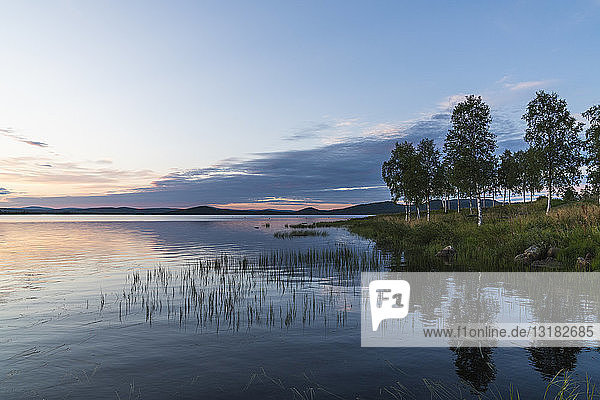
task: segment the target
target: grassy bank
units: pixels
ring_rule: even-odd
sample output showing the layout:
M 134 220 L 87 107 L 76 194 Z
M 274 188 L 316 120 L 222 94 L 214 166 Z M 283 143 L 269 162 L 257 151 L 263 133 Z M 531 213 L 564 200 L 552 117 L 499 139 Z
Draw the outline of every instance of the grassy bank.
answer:
M 352 232 L 375 241 L 378 246 L 399 256 L 402 251 L 410 268 L 460 268 L 476 270 L 498 270 L 531 268 L 515 261 L 515 256 L 534 244 L 545 248 L 554 247 L 558 249 L 554 266 L 569 270 L 576 269 L 577 258 L 588 256 L 589 268 L 597 270 L 600 266 L 600 205 L 582 202 L 565 203 L 558 200 L 554 201 L 550 215 L 545 214 L 545 199 L 540 199 L 532 203 L 498 206 L 484 210 L 484 223 L 480 228 L 476 224 L 476 216 L 469 214 L 469 210 L 461 210 L 460 214 L 455 210 L 444 213 L 440 211 L 432 213 L 430 223 L 423 218 L 406 222 L 402 214 L 382 215 L 333 223 L 328 225 L 343 226 Z M 457 251 L 451 265 L 435 255 L 448 244 Z

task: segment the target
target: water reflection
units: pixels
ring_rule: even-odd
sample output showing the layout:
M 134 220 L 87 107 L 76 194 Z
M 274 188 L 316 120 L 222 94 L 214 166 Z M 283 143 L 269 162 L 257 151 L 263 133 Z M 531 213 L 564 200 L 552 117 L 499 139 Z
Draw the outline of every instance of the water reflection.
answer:
M 293 248 L 302 250 L 342 245 L 368 247 L 373 245 L 340 229 L 333 229 L 331 236 L 299 238 L 293 241 L 283 241 L 273 237 L 274 232 L 284 228 L 286 224 L 295 224 L 308 218 L 246 218 L 242 217 L 221 219 L 207 218 L 197 221 L 165 220 L 165 216 L 129 216 L 130 220 L 104 221 L 104 216 L 88 222 L 91 216 L 8 216 L 10 221 L 17 217 L 27 222 L 4 222 L 4 215 L 0 219 L 0 272 L 4 278 L 0 282 L 0 302 L 9 293 L 24 290 L 35 290 L 50 282 L 59 282 L 68 276 L 83 274 L 105 275 L 108 271 L 141 266 L 151 268 L 159 264 L 176 266 L 201 257 L 214 257 L 224 254 L 241 255 L 256 255 L 268 250 Z M 332 218 L 312 218 L 307 221 L 318 221 Z M 264 228 L 265 221 L 270 221 L 270 228 Z M 47 218 L 54 222 L 39 222 Z M 66 217 L 72 218 L 71 222 L 65 222 Z M 121 216 L 107 216 L 113 218 Z
M 454 363 L 456 370 L 456 374 L 462 379 L 467 382 L 475 394 L 482 394 L 486 392 L 490 384 L 495 380 L 497 371 L 493 359 L 494 348 L 489 347 L 464 347 L 460 348 L 450 348 L 454 355 Z
M 529 359 L 534 369 L 540 373 L 542 377 L 549 381 L 553 379 L 560 371 L 573 371 L 576 367 L 578 355 L 581 353 L 582 349 L 578 348 L 568 347 L 560 348 L 538 347 L 536 348 L 528 348 L 529 355 Z
M 360 349 L 360 284 L 357 279 L 359 270 L 385 268 L 389 262 L 373 249 L 373 243 L 338 229 L 329 229 L 327 237 L 301 237 L 283 241 L 272 236 L 289 224 L 315 220 L 302 218 L 237 218 L 197 220 L 153 220 L 148 216 L 127 221 L 87 220 L 60 216 L 65 220 L 0 222 L 0 398 L 115 398 L 115 392 L 126 399 L 132 384 L 142 398 L 197 398 L 199 392 L 210 398 L 289 398 L 290 388 L 305 384 L 305 375 L 318 382 L 300 393 L 311 393 L 310 388 L 321 387 L 343 398 L 372 398 L 383 394 L 380 389 L 396 382 L 415 398 L 429 397 L 431 389 L 422 383 L 428 378 L 454 386 L 468 383 L 473 399 L 480 393 L 506 389 L 512 384 L 520 388 L 521 398 L 536 398 L 545 389 L 545 380 L 562 368 L 596 375 L 595 353 L 573 349 L 513 349 L 474 348 Z M 441 285 L 429 285 L 413 297 L 423 323 L 433 324 L 445 317 L 499 320 L 505 313 L 527 310 L 527 315 L 538 318 L 549 313 L 554 317 L 576 312 L 559 299 L 569 294 L 559 289 L 545 303 L 531 308 L 519 282 L 477 280 L 478 297 L 469 293 L 470 279 L 458 277 Z M 263 369 L 283 385 L 247 385 L 253 373 Z M 595 295 L 579 298 L 592 314 L 596 300 Z M 385 361 L 392 359 L 399 369 L 387 369 Z M 521 302 L 506 302 L 510 297 Z

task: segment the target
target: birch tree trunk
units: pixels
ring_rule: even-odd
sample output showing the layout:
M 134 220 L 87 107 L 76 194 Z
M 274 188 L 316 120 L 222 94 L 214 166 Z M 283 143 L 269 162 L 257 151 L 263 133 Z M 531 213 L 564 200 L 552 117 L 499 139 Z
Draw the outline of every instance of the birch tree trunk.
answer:
M 478 226 L 481 226 L 482 224 L 482 217 L 481 202 L 481 198 L 478 194 L 477 199 L 477 210 L 478 222 Z
M 427 203 L 427 220 L 429 223 L 430 219 L 430 201 L 428 198 Z

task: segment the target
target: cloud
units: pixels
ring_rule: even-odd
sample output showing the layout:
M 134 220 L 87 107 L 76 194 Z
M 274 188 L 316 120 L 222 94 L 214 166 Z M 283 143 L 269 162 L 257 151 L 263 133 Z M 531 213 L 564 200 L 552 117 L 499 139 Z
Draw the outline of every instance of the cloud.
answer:
M 12 197 L 16 193 L 35 193 L 40 196 L 56 193 L 57 188 L 64 194 L 103 194 L 111 192 L 117 192 L 128 191 L 156 178 L 157 174 L 148 170 L 123 170 L 90 164 L 82 164 L 74 162 L 67 162 L 49 157 L 13 157 L 9 158 L 0 158 L 0 181 L 5 184 L 10 183 L 14 191 Z
M 361 190 L 378 189 L 387 187 L 384 185 L 375 185 L 377 186 L 372 186 L 352 187 L 344 187 L 327 189 L 323 189 L 323 191 L 344 191 Z
M 282 138 L 285 140 L 292 141 L 296 141 L 310 139 L 322 139 L 334 135 L 345 137 L 352 136 L 361 125 L 356 118 L 347 118 L 349 119 L 337 120 L 330 120 L 310 123 L 305 126 L 295 130 L 290 134 Z
M 458 102 L 464 101 L 467 94 L 461 93 L 457 94 L 455 94 L 450 96 L 446 99 L 443 101 L 438 103 L 438 106 L 440 110 L 447 111 L 451 111 Z
M 548 80 L 526 81 L 514 83 L 505 82 L 503 77 L 503 85 L 507 88 L 512 91 L 516 91 L 530 89 L 539 88 L 547 86 L 553 83 L 555 80 Z
M 303 203 L 307 201 L 307 199 L 297 198 L 274 197 L 273 197 L 266 197 L 266 198 L 254 200 L 257 202 L 270 202 L 268 203 L 277 202 L 282 202 L 289 203 L 287 202 L 296 203 Z
M 5 188 L 0 187 L 0 195 L 6 195 L 11 194 L 11 191 Z
M 396 142 L 402 140 L 418 141 L 425 137 L 432 137 L 440 146 L 447 131 L 449 122 L 446 118 L 434 117 L 415 122 L 404 128 L 385 129 L 359 137 L 350 138 L 308 149 L 255 154 L 246 159 L 233 158 L 205 168 L 189 169 L 174 172 L 153 181 L 151 185 L 141 186 L 134 190 L 102 196 L 80 196 L 44 198 L 15 198 L 12 203 L 60 206 L 87 205 L 124 205 L 146 207 L 162 205 L 182 207 L 204 204 L 256 203 L 265 204 L 295 204 L 299 207 L 306 204 L 345 204 L 388 200 L 389 194 L 381 179 L 381 165 L 388 157 Z M 93 180 L 120 179 L 116 174 L 96 174 L 89 171 L 82 171 L 76 176 L 89 175 Z M 45 180 L 67 179 L 61 173 L 52 174 L 51 170 L 46 169 Z
M 298 129 L 293 132 L 288 136 L 286 136 L 282 139 L 293 141 L 311 139 L 320 137 L 322 133 L 334 129 L 335 126 L 333 124 L 325 122 L 316 123 L 306 127 Z
M 15 134 L 13 130 L 10 128 L 3 128 L 5 129 L 0 128 L 0 134 L 4 136 L 26 144 L 38 147 L 48 147 L 48 144 L 44 142 L 31 140 L 27 138 L 20 135 Z
M 450 126 L 450 112 L 445 109 L 424 116 L 417 120 L 391 124 L 381 124 L 366 128 L 355 121 L 352 126 L 364 128 L 358 137 L 340 137 L 332 142 L 308 149 L 253 154 L 246 158 L 230 158 L 208 167 L 176 171 L 130 190 L 122 190 L 107 195 L 33 198 L 22 197 L 11 199 L 13 205 L 78 206 L 122 206 L 151 207 L 158 206 L 187 207 L 204 204 L 234 205 L 249 208 L 263 208 L 285 206 L 289 208 L 300 208 L 307 205 L 319 205 L 352 204 L 387 200 L 391 197 L 381 178 L 381 165 L 388 157 L 396 142 L 405 141 L 417 142 L 426 137 L 434 140 L 441 147 Z M 523 147 L 521 122 L 498 110 L 493 110 L 492 130 L 497 134 L 500 147 L 515 149 Z M 72 179 L 88 178 L 110 185 L 123 179 L 128 179 L 133 172 L 102 169 L 79 170 Z M 45 168 L 47 179 L 66 179 L 63 165 L 63 170 L 52 173 L 52 169 Z

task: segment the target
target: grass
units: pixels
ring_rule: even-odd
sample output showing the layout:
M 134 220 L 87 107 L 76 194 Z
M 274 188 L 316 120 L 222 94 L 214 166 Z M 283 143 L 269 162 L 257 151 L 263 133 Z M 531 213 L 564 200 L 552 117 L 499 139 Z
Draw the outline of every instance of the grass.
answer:
M 297 251 L 286 250 L 264 253 L 252 259 L 226 256 L 192 262 L 181 268 L 167 268 L 160 266 L 153 269 L 133 271 L 127 278 L 125 288 L 115 298 L 120 323 L 135 319 L 142 319 L 151 324 L 161 317 L 184 328 L 190 326 L 198 330 L 225 331 L 235 332 L 255 326 L 276 327 L 283 328 L 316 326 L 329 327 L 344 327 L 348 321 L 348 313 L 352 308 L 352 301 L 360 292 L 360 271 L 381 271 L 386 260 L 380 251 L 339 247 L 332 249 Z M 315 283 L 323 287 L 319 294 L 306 288 Z M 101 293 L 101 309 L 104 308 L 105 295 Z
M 288 239 L 296 237 L 324 237 L 328 235 L 327 231 L 322 230 L 304 229 L 295 229 L 288 231 L 280 231 L 274 233 L 274 237 L 282 239 Z
M 476 226 L 476 215 L 469 215 L 467 210 L 444 212 L 440 210 L 433 213 L 429 223 L 423 218 L 405 223 L 404 214 L 383 215 L 330 223 L 320 223 L 319 226 L 342 226 L 356 234 L 374 240 L 379 247 L 399 256 L 404 252 L 409 268 L 418 269 L 430 267 L 489 271 L 525 268 L 514 261 L 515 256 L 531 245 L 560 248 L 557 259 L 564 270 L 575 270 L 577 257 L 584 257 L 589 253 L 591 257 L 591 269 L 598 269 L 600 265 L 600 206 L 592 203 L 582 202 L 567 203 L 556 200 L 549 215 L 545 215 L 545 199 L 540 199 L 532 203 L 498 206 L 484 210 L 484 224 L 480 227 Z M 437 252 L 449 244 L 457 250 L 452 267 L 436 256 Z
M 527 398 L 521 396 L 518 389 L 511 384 L 505 389 L 496 388 L 480 394 L 472 389 L 466 381 L 461 384 L 449 384 L 424 378 L 421 385 L 407 386 L 398 381 L 391 385 L 380 387 L 377 398 L 398 400 L 409 399 L 428 398 L 442 400 L 472 399 L 487 400 L 524 400 Z M 264 368 L 260 368 L 257 372 L 252 374 L 243 391 L 249 390 L 250 386 L 259 383 L 275 385 L 282 393 L 287 393 L 291 399 L 338 399 L 363 398 L 358 396 L 349 397 L 337 394 L 315 381 L 314 377 L 304 374 L 305 385 L 301 387 L 286 385 L 282 380 L 267 373 Z M 587 376 L 585 380 L 578 380 L 572 372 L 560 370 L 546 386 L 545 391 L 535 398 L 546 400 L 595 400 L 599 398 L 595 385 Z M 390 367 L 404 375 L 406 373 L 390 365 L 389 361 L 386 361 Z
M 289 228 L 298 229 L 313 229 L 317 227 L 317 223 L 301 223 L 299 224 L 295 224 L 287 225 L 286 223 L 286 228 L 289 227 Z

